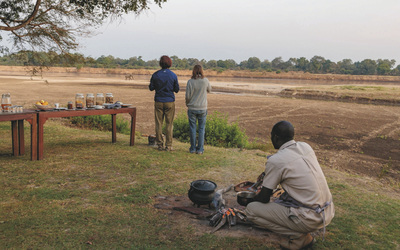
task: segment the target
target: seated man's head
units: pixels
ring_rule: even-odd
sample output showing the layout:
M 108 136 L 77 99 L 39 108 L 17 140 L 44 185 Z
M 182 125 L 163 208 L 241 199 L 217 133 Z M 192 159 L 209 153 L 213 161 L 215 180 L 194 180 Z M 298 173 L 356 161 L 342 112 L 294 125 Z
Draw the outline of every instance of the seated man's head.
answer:
M 280 121 L 274 125 L 271 132 L 271 140 L 275 149 L 279 149 L 283 144 L 291 140 L 293 140 L 294 136 L 294 128 L 292 124 L 290 122 L 286 121 Z

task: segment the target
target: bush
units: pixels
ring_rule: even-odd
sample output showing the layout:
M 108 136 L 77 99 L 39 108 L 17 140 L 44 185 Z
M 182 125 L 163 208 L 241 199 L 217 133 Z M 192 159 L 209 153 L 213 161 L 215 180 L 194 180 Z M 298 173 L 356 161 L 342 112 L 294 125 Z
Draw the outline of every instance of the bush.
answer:
M 111 116 L 109 115 L 97 115 L 95 116 L 91 116 L 71 117 L 70 119 L 71 123 L 77 126 L 82 128 L 86 128 L 95 129 L 103 131 L 111 131 L 112 129 L 112 123 Z M 130 126 L 129 122 L 122 118 L 117 117 L 116 124 L 116 126 L 117 132 L 125 134 L 130 134 Z
M 232 147 L 243 148 L 247 146 L 248 142 L 247 137 L 245 133 L 239 126 L 237 122 L 229 124 L 227 115 L 224 115 L 218 112 L 214 112 L 213 114 L 207 116 L 207 119 L 205 131 L 205 143 L 212 146 L 225 147 Z M 188 119 L 186 112 L 180 112 L 174 120 L 174 137 L 180 141 L 185 142 L 190 142 L 189 128 L 189 124 Z

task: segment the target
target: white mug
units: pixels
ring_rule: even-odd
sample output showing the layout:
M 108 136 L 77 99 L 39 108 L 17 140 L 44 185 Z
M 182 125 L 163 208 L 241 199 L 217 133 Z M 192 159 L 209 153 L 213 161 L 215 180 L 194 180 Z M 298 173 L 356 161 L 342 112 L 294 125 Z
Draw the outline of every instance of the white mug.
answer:
M 56 109 L 60 108 L 59 107 L 59 103 L 56 103 L 54 104 Z

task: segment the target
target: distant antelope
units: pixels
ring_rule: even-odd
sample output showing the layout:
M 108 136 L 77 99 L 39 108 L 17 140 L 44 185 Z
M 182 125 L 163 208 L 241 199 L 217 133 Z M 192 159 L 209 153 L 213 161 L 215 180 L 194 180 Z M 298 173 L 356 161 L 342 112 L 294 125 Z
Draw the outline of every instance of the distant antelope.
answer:
M 126 75 L 125 76 L 125 80 L 134 80 L 133 74 L 128 74 Z

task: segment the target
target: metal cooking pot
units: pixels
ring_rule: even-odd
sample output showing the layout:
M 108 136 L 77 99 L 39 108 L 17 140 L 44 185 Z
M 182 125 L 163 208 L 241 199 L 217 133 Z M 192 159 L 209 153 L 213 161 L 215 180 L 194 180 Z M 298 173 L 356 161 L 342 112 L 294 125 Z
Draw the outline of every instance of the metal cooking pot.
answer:
M 190 185 L 190 188 L 188 192 L 189 199 L 195 204 L 199 206 L 202 205 L 209 205 L 213 200 L 215 194 L 215 190 L 217 186 L 214 182 L 207 180 L 195 180 L 197 181 L 193 181 Z
M 242 205 L 243 206 L 247 206 L 249 203 L 254 201 L 254 197 L 256 196 L 256 193 L 251 191 L 242 191 L 237 193 L 237 200 L 238 204 Z

